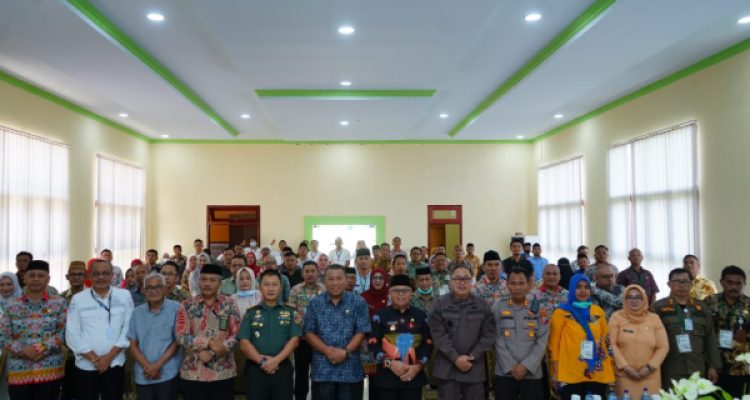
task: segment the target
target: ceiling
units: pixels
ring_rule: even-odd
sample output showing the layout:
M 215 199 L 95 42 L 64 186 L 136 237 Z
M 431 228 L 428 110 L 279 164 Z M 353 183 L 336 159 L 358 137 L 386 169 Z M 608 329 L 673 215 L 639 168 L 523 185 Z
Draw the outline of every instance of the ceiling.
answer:
M 176 140 L 360 141 L 529 140 L 750 37 L 750 24 L 738 24 L 739 19 L 750 14 L 748 0 L 627 0 L 383 0 L 379 1 L 203 0 L 118 1 L 110 0 L 2 0 L 0 19 L 0 70 L 149 138 Z M 259 95 L 256 90 L 293 90 L 274 96 Z M 161 13 L 166 19 L 157 23 L 145 18 L 149 12 Z M 356 28 L 352 35 L 340 35 L 337 29 L 345 24 Z M 524 17 L 531 13 L 541 13 L 541 20 L 527 23 Z M 355 93 L 330 92 L 344 89 L 366 91 Z M 352 86 L 341 87 L 341 80 L 351 80 Z

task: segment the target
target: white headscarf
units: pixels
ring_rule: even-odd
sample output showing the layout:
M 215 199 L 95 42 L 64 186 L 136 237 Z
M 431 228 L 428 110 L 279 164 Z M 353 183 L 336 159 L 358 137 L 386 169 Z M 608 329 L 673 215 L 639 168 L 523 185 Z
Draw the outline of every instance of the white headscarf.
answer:
M 14 292 L 7 297 L 0 295 L 0 305 L 4 306 L 7 302 L 17 297 L 19 297 L 23 294 L 17 277 L 15 273 L 9 272 L 5 272 L 0 275 L 0 280 L 7 278 L 11 280 L 14 286 Z

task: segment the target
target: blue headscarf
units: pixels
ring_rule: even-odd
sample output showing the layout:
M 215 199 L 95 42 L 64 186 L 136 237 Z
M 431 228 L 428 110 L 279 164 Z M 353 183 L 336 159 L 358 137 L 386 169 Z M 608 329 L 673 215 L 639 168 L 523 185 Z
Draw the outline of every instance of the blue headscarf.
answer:
M 587 363 L 588 367 L 585 372 L 585 375 L 590 377 L 601 363 L 598 346 L 589 325 L 590 321 L 590 312 L 591 304 L 590 297 L 582 302 L 576 298 L 576 288 L 580 281 L 585 281 L 590 288 L 591 284 L 589 278 L 584 274 L 576 274 L 571 277 L 569 285 L 568 302 L 558 306 L 564 310 L 570 312 L 586 334 L 586 338 L 594 344 L 593 357 L 591 360 L 581 360 Z

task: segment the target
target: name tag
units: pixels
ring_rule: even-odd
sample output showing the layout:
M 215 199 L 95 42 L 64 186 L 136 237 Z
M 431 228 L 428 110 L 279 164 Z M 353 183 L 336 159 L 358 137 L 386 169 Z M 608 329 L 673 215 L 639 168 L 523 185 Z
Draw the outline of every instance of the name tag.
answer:
M 679 334 L 681 335 L 676 335 L 676 340 L 678 348 L 679 353 L 688 353 L 692 351 L 691 348 L 690 336 L 686 334 Z
M 684 327 L 686 331 L 693 331 L 693 323 L 692 319 L 688 318 L 689 319 L 685 319 L 684 323 Z
M 720 330 L 719 335 L 719 346 L 724 349 L 732 349 L 733 332 L 729 330 Z
M 581 342 L 580 351 L 580 355 L 582 359 L 587 360 L 592 360 L 594 357 L 594 342 L 592 341 L 586 340 Z

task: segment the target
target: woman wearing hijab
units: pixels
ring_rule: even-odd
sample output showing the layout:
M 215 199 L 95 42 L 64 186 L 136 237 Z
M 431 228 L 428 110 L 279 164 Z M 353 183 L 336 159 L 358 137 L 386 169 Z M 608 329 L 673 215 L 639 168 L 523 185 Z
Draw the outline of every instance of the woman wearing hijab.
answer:
M 384 269 L 376 268 L 370 273 L 370 288 L 361 295 L 364 298 L 368 305 L 370 319 L 378 311 L 385 307 L 387 305 L 388 297 L 388 286 L 386 283 L 386 278 L 388 277 L 388 273 Z
M 9 301 L 22 295 L 22 289 L 15 274 L 11 272 L 5 272 L 0 275 L 0 314 L 1 316 Z M 0 369 L 2 372 L 0 375 L 0 399 L 5 399 L 9 398 L 7 382 L 7 355 L 5 351 L 0 350 Z M 2 349 L 3 345 L 0 345 L 0 349 Z
M 563 400 L 568 400 L 573 395 L 579 395 L 581 399 L 588 393 L 605 397 L 607 386 L 615 380 L 609 348 L 608 328 L 604 310 L 590 302 L 591 293 L 590 280 L 583 274 L 576 274 L 571 277 L 567 304 L 562 304 L 553 312 L 550 324 L 549 344 L 551 367 L 550 375 L 558 389 Z
M 245 253 L 246 262 L 248 267 L 252 270 L 255 275 L 255 277 L 259 277 L 260 275 L 260 267 L 257 263 L 257 259 L 255 253 L 251 251 L 249 251 Z
M 658 393 L 661 387 L 661 380 L 660 367 L 669 350 L 668 338 L 664 327 L 658 315 L 650 312 L 648 308 L 648 298 L 644 289 L 638 285 L 628 285 L 624 291 L 624 308 L 612 314 L 609 323 L 610 336 L 615 366 L 616 384 L 616 391 L 619 398 L 627 389 L 631 396 L 638 395 L 645 387 L 651 394 Z
M 249 267 L 242 267 L 236 272 L 235 279 L 237 283 L 237 292 L 231 295 L 231 297 L 238 306 L 240 313 L 240 320 L 242 320 L 247 310 L 261 302 L 261 296 L 259 291 L 255 290 L 256 284 L 256 280 L 254 272 Z

